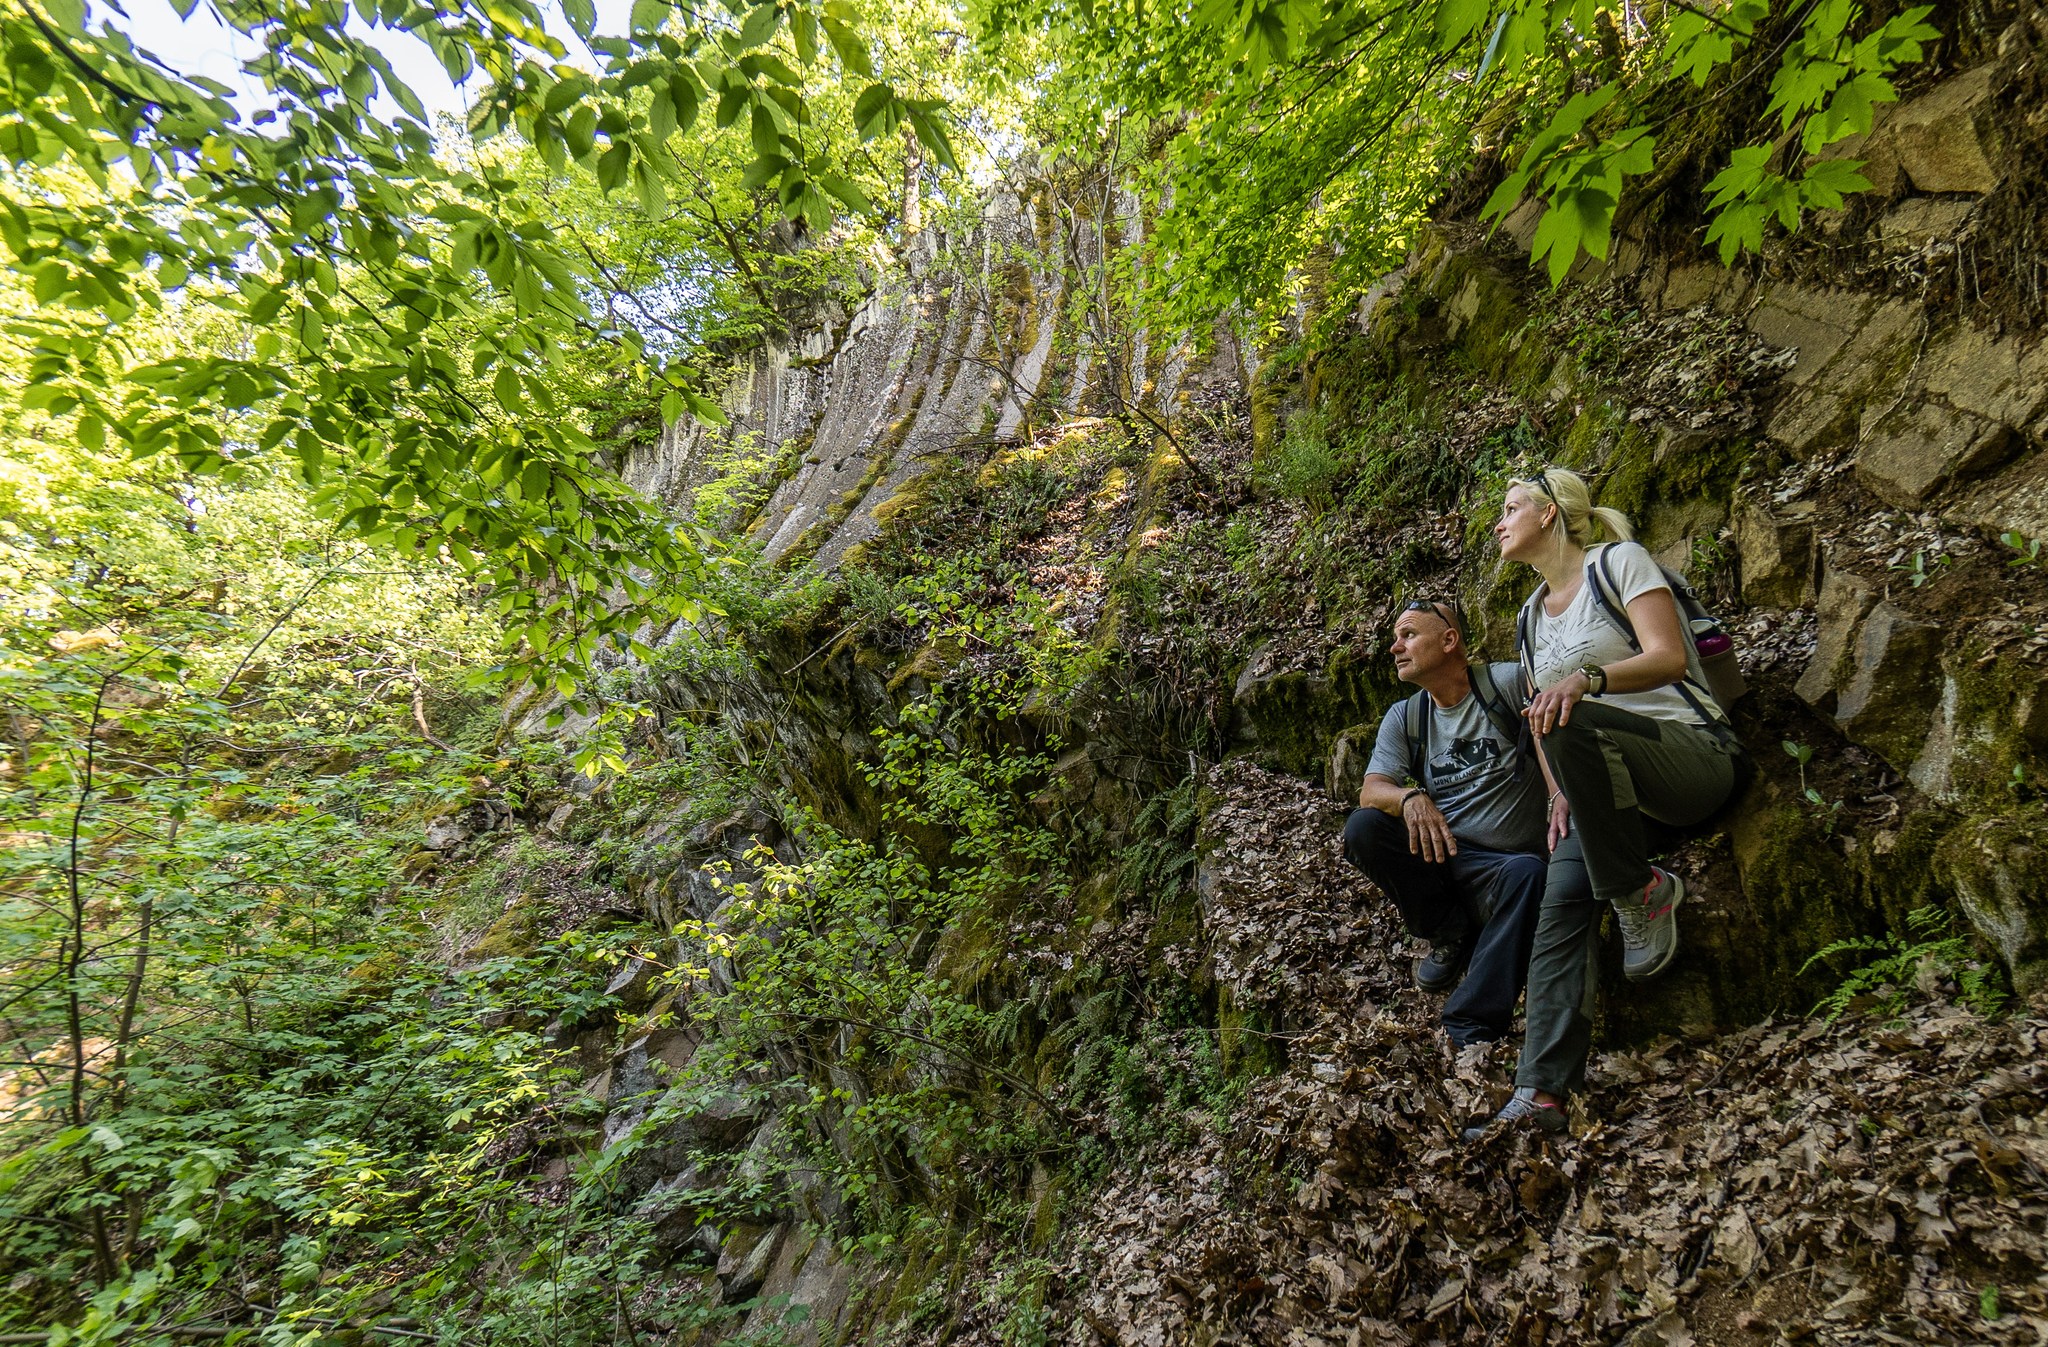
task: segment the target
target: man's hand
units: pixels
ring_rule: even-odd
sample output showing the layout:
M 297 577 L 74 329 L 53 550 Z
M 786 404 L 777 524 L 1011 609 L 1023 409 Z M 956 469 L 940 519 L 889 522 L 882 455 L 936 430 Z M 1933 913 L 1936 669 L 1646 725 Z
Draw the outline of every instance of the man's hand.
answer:
M 1410 797 L 1401 807 L 1402 817 L 1407 827 L 1410 853 L 1419 856 L 1432 863 L 1443 863 L 1456 854 L 1457 846 L 1445 818 L 1436 805 L 1427 795 L 1417 794 Z
M 1570 806 L 1562 792 L 1558 790 L 1551 798 L 1549 810 L 1547 846 L 1553 852 L 1569 833 Z
M 1591 684 L 1584 674 L 1575 670 L 1550 687 L 1537 693 L 1525 711 L 1533 733 L 1540 737 L 1569 722 L 1572 707 L 1590 692 Z

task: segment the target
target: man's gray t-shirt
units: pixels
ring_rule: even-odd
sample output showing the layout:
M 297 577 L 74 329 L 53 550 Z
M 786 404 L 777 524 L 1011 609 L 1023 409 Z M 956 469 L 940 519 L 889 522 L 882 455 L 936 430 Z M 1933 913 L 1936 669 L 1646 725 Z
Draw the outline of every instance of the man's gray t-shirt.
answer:
M 1431 719 L 1423 734 L 1426 771 L 1413 762 L 1406 718 L 1410 698 L 1396 703 L 1382 720 L 1366 771 L 1399 782 L 1413 777 L 1429 791 L 1456 839 L 1493 850 L 1542 853 L 1546 832 L 1545 789 L 1540 767 L 1532 760 L 1523 761 L 1518 778 L 1514 741 L 1502 739 L 1475 694 L 1469 693 L 1448 711 L 1425 697 Z M 1528 702 L 1518 665 L 1511 663 L 1493 663 L 1494 684 L 1508 709 L 1518 715 Z

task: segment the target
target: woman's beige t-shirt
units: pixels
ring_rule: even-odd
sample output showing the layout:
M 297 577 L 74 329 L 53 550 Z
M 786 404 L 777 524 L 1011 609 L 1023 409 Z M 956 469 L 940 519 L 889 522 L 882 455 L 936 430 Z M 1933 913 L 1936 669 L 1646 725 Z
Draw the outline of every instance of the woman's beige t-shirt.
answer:
M 1601 609 L 1588 576 L 1564 611 L 1554 617 L 1546 613 L 1540 600 L 1534 604 L 1530 660 L 1539 691 L 1587 664 L 1612 665 L 1637 654 L 1622 631 Z M 1613 580 L 1614 596 L 1624 609 L 1637 597 L 1653 590 L 1671 590 L 1658 564 L 1639 543 L 1599 544 L 1587 550 L 1587 569 L 1593 566 L 1604 552 L 1612 551 L 1605 572 Z M 1698 725 L 1703 719 L 1675 684 L 1642 691 L 1605 693 L 1596 700 L 1649 717 Z M 1718 711 L 1708 691 L 1692 684 L 1692 694 L 1711 716 Z

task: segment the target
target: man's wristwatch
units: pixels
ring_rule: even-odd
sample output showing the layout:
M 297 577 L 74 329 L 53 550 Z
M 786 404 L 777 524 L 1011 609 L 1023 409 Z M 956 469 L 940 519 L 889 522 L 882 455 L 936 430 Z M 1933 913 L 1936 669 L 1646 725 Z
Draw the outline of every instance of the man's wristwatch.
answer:
M 1607 677 L 1605 669 L 1599 665 L 1590 663 L 1580 667 L 1579 672 L 1587 678 L 1590 692 L 1594 695 L 1600 695 L 1606 691 Z

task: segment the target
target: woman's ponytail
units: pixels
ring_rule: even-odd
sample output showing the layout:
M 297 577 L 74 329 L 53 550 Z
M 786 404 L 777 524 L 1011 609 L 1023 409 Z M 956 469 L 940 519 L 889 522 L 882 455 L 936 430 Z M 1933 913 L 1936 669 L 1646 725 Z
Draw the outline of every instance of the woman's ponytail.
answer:
M 1589 511 L 1592 522 L 1597 524 L 1605 535 L 1612 541 L 1629 541 L 1633 539 L 1633 529 L 1627 517 L 1616 510 L 1604 507 L 1595 507 Z
M 1554 506 L 1563 525 L 1557 536 L 1560 549 L 1569 544 L 1585 547 L 1601 540 L 1595 534 L 1595 529 L 1611 541 L 1630 541 L 1635 536 L 1629 519 L 1617 510 L 1593 506 L 1590 488 L 1581 476 L 1566 469 L 1549 467 L 1528 478 L 1510 479 L 1509 486 L 1521 488 L 1538 505 L 1546 503 Z

